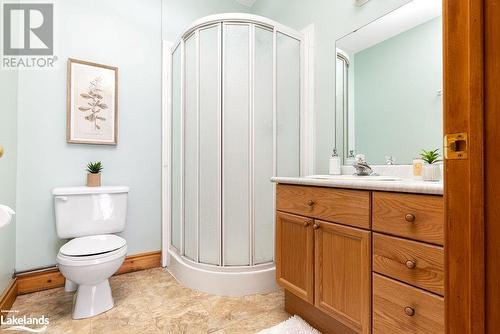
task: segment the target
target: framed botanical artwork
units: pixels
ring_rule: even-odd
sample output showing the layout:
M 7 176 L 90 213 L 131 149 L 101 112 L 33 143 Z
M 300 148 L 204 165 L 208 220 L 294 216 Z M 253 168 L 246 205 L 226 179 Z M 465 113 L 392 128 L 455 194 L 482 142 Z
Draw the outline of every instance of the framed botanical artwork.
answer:
M 88 144 L 117 145 L 118 136 L 118 68 L 69 58 L 68 63 L 67 104 L 67 143 Z

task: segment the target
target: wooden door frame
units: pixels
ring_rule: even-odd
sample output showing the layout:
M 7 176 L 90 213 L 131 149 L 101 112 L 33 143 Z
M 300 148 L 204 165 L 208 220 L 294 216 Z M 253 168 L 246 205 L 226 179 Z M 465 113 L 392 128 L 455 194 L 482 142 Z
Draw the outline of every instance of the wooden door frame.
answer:
M 500 85 L 498 79 L 500 75 L 500 0 L 486 0 L 484 6 L 484 30 L 485 58 L 484 63 L 485 83 L 484 87 L 485 93 L 485 125 L 484 129 L 485 135 L 485 152 L 484 156 L 485 178 L 485 266 L 485 332 L 489 334 L 498 333 L 500 326 L 500 286 L 499 282 L 500 270 L 500 226 L 498 209 L 500 201 L 500 169 L 498 164 L 500 160 L 500 137 Z
M 454 333 L 475 334 L 485 332 L 485 288 L 486 284 L 485 271 L 485 235 L 486 223 L 485 216 L 487 197 L 485 190 L 485 145 L 488 134 L 485 130 L 485 120 L 491 111 L 485 107 L 485 59 L 486 59 L 484 38 L 485 8 L 488 2 L 499 2 L 496 0 L 443 0 L 444 72 L 444 133 L 449 134 L 465 132 L 468 134 L 468 158 L 463 160 L 445 160 L 445 257 L 446 267 L 445 290 L 445 312 L 446 332 L 450 334 Z M 499 182 L 500 176 L 494 181 Z

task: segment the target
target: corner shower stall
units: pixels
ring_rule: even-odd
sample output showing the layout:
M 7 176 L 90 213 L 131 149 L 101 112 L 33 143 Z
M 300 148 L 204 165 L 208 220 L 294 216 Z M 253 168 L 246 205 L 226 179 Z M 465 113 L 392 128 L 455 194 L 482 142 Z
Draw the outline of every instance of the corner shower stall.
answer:
M 269 181 L 272 176 L 299 176 L 301 171 L 301 37 L 299 33 L 263 17 L 244 14 L 223 14 L 202 18 L 188 28 L 171 50 L 170 145 L 169 233 L 170 239 L 168 248 L 170 259 L 169 269 L 180 282 L 192 288 L 221 295 L 240 295 L 265 291 L 274 288 L 274 184 Z

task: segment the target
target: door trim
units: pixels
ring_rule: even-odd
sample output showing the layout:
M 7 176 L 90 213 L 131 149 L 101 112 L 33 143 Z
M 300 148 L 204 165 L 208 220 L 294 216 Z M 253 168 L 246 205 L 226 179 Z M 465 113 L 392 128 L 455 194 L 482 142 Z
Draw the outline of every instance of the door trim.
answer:
M 500 286 L 498 282 L 500 271 L 498 263 L 500 256 L 500 225 L 498 221 L 498 212 L 500 193 L 500 170 L 497 165 L 500 158 L 500 151 L 498 147 L 500 140 L 498 134 L 500 127 L 500 86 L 498 80 L 500 73 L 500 0 L 490 0 L 485 2 L 484 12 L 485 84 L 485 159 L 485 195 L 485 265 L 486 269 L 485 278 L 485 332 L 491 334 L 497 333 L 500 326 Z
M 484 73 L 483 12 L 484 0 L 443 0 L 444 76 L 444 135 L 463 132 L 468 133 L 468 158 L 461 160 L 445 160 L 444 196 L 445 202 L 445 311 L 446 333 L 460 333 L 469 334 L 484 333 L 484 301 L 485 297 L 484 260 L 484 159 L 483 151 L 484 143 L 484 99 L 483 95 Z

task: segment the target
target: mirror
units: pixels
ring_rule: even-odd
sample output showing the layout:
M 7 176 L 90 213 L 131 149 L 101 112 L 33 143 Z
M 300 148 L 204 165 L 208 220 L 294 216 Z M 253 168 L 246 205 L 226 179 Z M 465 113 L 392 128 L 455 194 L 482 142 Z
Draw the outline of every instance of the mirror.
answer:
M 440 1 L 430 0 L 414 0 L 407 4 L 347 35 L 336 42 L 336 139 L 335 146 L 344 159 L 344 164 L 350 164 L 350 158 L 355 154 L 365 154 L 368 164 L 383 164 L 390 163 L 390 157 L 398 164 L 411 164 L 413 159 L 418 156 L 422 149 L 430 150 L 442 147 L 442 43 L 442 5 Z

